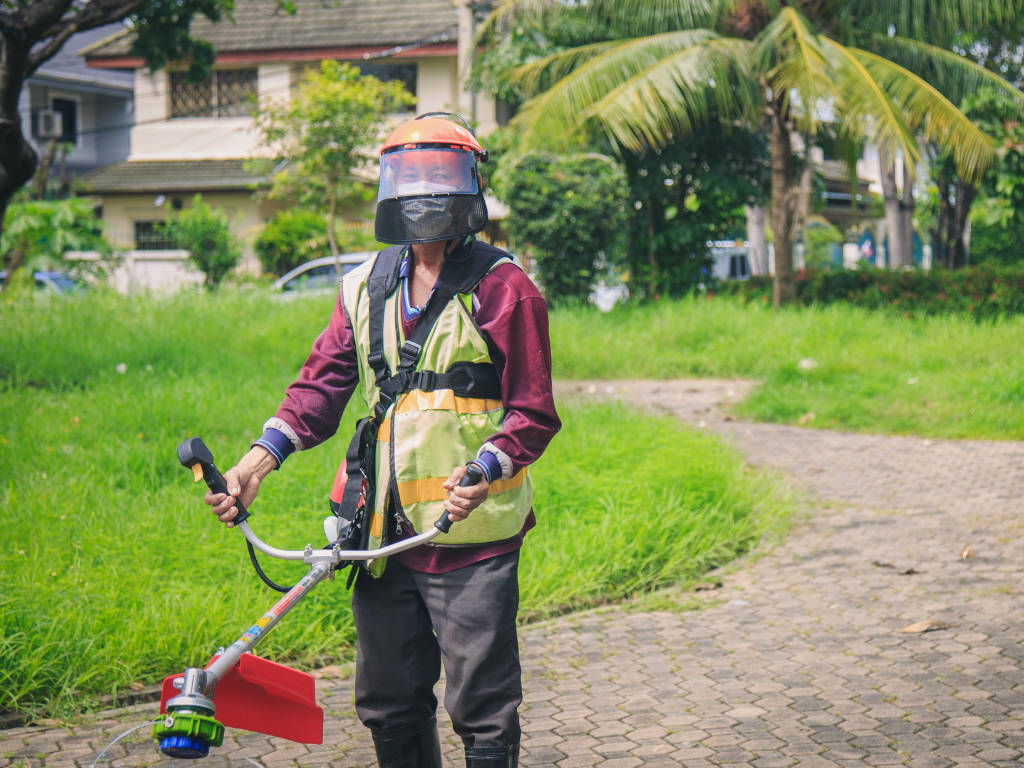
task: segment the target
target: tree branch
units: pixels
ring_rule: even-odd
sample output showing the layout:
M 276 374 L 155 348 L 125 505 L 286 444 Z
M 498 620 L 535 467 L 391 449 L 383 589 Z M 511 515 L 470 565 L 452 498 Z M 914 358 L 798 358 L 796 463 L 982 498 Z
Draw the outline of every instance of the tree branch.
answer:
M 90 29 L 123 19 L 143 5 L 144 0 L 96 0 L 87 5 L 76 15 L 63 19 L 47 28 L 40 39 L 50 38 L 46 42 L 36 47 L 29 55 L 26 76 L 30 75 L 59 51 L 71 36 L 78 32 Z
M 40 0 L 40 2 L 30 3 L 11 17 L 15 26 L 23 31 L 29 37 L 33 39 L 39 35 L 40 30 L 57 23 L 71 5 L 71 0 Z

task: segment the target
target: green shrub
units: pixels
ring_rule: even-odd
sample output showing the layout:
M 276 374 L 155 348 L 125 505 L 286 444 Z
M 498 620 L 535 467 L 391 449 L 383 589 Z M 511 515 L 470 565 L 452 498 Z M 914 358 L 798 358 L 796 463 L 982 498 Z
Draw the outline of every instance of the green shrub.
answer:
M 197 194 L 189 207 L 171 214 L 165 226 L 170 237 L 177 247 L 189 251 L 191 261 L 205 276 L 206 288 L 214 289 L 237 264 L 240 258 L 240 250 L 231 233 L 228 217 L 222 208 L 215 209 L 203 201 L 202 196 Z
M 542 287 L 549 302 L 585 300 L 597 278 L 602 253 L 606 262 L 615 261 L 621 248 L 626 219 L 624 206 L 629 194 L 624 174 L 611 158 L 598 154 L 585 154 L 562 156 L 539 152 L 524 155 L 502 170 L 504 195 L 511 212 L 504 223 L 518 249 L 529 251 Z
M 797 302 L 802 305 L 825 305 L 837 302 L 873 309 L 889 309 L 910 315 L 925 315 L 957 313 L 981 319 L 1010 315 L 1024 314 L 1024 268 L 986 264 L 953 271 L 943 269 L 896 271 L 873 268 L 822 271 L 802 269 L 797 276 Z M 723 282 L 716 287 L 719 292 L 736 295 L 755 302 L 770 302 L 772 293 L 771 277 L 759 276 L 743 282 Z
M 264 272 L 279 276 L 312 259 L 330 255 L 326 218 L 321 214 L 308 209 L 283 210 L 267 223 L 253 245 Z M 363 228 L 358 221 L 335 227 L 335 240 L 339 253 L 377 250 L 384 246 L 375 239 L 372 228 Z
M 1024 265 L 1024 222 L 1011 221 L 990 223 L 983 218 L 975 219 L 972 213 L 971 239 L 971 260 L 978 264 L 988 263 L 1019 266 Z
M 99 262 L 92 262 L 88 271 L 99 272 L 109 266 L 111 248 L 103 236 L 103 223 L 96 218 L 93 203 L 81 196 L 57 200 L 17 200 L 9 205 L 5 214 L 3 231 L 0 237 L 0 268 L 14 272 L 9 277 L 8 291 L 21 282 L 26 290 L 32 287 L 31 271 L 35 269 L 68 269 L 63 255 L 67 251 L 98 251 L 104 258 Z M 84 262 L 75 264 L 75 272 L 84 272 Z M 18 277 L 23 266 L 28 268 L 24 277 Z
M 328 254 L 326 221 L 324 216 L 310 209 L 283 210 L 267 223 L 254 243 L 254 247 L 263 271 L 279 276 L 307 261 Z

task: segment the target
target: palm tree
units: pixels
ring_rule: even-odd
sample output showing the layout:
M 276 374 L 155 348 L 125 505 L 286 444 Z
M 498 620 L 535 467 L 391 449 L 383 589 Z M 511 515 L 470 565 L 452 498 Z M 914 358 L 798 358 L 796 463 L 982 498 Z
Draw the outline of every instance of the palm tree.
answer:
M 774 302 L 777 307 L 796 298 L 792 258 L 796 188 L 793 163 L 793 132 L 812 138 L 826 117 L 836 123 L 844 139 L 865 138 L 889 154 L 901 153 L 911 169 L 922 160 L 921 138 L 949 148 L 962 174 L 977 179 L 994 156 L 994 142 L 964 116 L 942 90 L 943 83 L 971 88 L 986 82 L 1021 99 L 1021 94 L 999 77 L 925 39 L 946 40 L 949 31 L 1017 12 L 1022 0 L 587 0 L 505 0 L 491 15 L 481 34 L 495 33 L 518 18 L 542 16 L 548 28 L 583 12 L 619 35 L 612 39 L 575 46 L 522 66 L 513 74 L 525 88 L 536 92 L 515 119 L 525 146 L 552 146 L 568 136 L 597 127 L 630 151 L 659 146 L 713 119 L 740 122 L 766 131 L 770 136 L 771 182 L 770 220 L 775 250 Z M 906 53 L 915 70 L 899 64 L 893 51 Z M 541 91 L 536 84 L 551 83 Z

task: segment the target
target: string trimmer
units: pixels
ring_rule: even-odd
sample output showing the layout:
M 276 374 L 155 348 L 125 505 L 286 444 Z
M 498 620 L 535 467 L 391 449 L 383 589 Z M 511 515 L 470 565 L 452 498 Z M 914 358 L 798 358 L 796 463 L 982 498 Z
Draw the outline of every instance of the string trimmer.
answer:
M 163 681 L 160 712 L 163 716 L 154 721 L 151 732 L 163 753 L 171 758 L 205 758 L 211 746 L 221 746 L 225 726 L 248 730 L 303 743 L 323 743 L 323 711 L 316 703 L 313 676 L 250 654 L 251 649 L 271 631 L 288 611 L 337 568 L 354 561 L 371 561 L 421 545 L 448 531 L 452 523 L 445 512 L 429 531 L 375 550 L 343 550 L 334 540 L 329 518 L 324 524 L 330 546 L 321 549 L 283 550 L 267 545 L 255 535 L 246 520 L 251 514 L 236 500 L 238 513 L 233 522 L 251 546 L 276 559 L 304 561 L 311 570 L 232 644 L 214 656 L 205 668 L 187 668 L 183 674 L 169 676 Z M 228 493 L 225 480 L 214 464 L 212 453 L 200 438 L 191 438 L 177 447 L 178 457 L 183 465 L 192 469 L 197 483 L 201 478 L 214 493 Z M 474 485 L 482 476 L 470 466 L 461 485 Z

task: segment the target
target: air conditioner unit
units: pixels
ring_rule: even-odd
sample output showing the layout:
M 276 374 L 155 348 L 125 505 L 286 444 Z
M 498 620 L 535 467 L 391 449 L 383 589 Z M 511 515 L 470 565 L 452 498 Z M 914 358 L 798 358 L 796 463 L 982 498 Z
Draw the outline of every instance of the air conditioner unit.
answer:
M 59 138 L 63 133 L 63 125 L 62 114 L 56 110 L 44 110 L 37 111 L 37 136 L 41 139 L 48 139 Z

